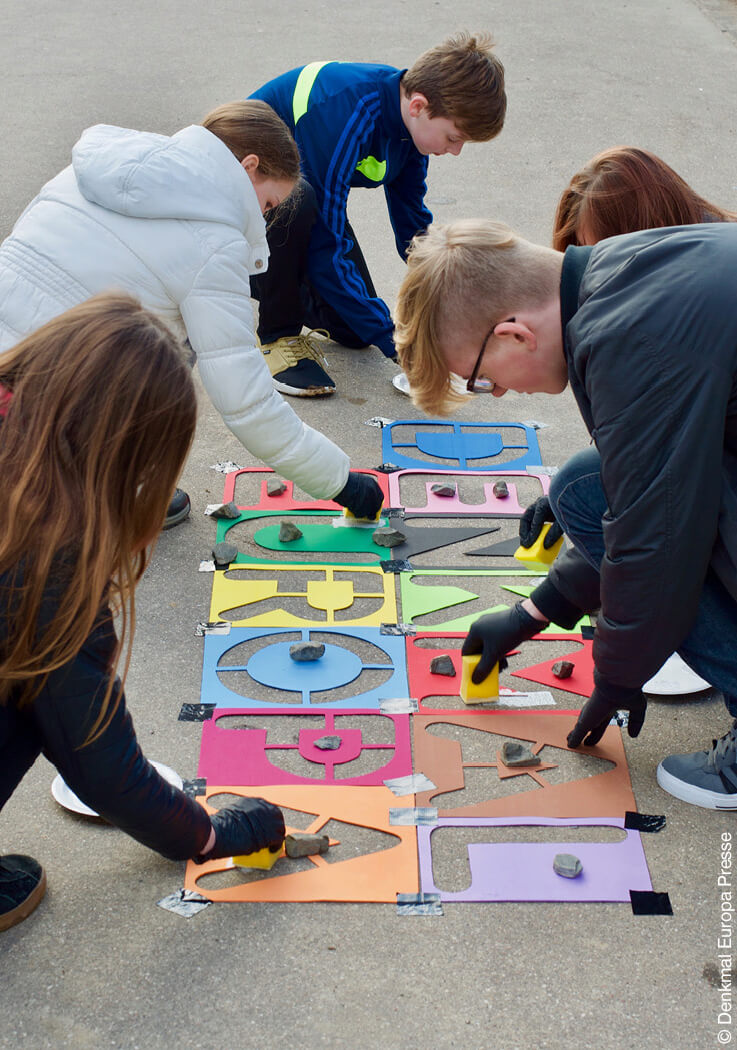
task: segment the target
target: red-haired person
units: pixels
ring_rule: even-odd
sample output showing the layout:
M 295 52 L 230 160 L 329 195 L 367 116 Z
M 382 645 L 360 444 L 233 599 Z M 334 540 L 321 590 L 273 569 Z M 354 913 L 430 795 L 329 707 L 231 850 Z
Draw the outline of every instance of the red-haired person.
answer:
M 662 159 L 647 150 L 635 147 L 619 146 L 602 151 L 591 159 L 571 179 L 558 204 L 554 222 L 553 247 L 562 252 L 571 245 L 593 245 L 606 238 L 640 230 L 714 222 L 737 221 L 737 213 L 726 210 L 702 197 Z

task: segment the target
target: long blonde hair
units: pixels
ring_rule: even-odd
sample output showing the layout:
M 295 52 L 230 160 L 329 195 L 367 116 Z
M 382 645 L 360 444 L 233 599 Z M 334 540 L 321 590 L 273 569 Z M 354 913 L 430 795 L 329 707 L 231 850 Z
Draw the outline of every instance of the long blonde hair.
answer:
M 114 675 L 127 632 L 132 636 L 135 623 L 134 590 L 151 554 L 146 549 L 158 533 L 194 434 L 196 405 L 193 382 L 176 340 L 162 322 L 127 295 L 109 294 L 94 297 L 53 320 L 0 356 L 0 383 L 12 393 L 5 419 L 0 424 L 0 474 L 4 496 L 0 503 L 0 627 L 0 701 L 26 706 L 38 695 L 50 673 L 76 657 L 108 600 L 122 613 L 122 629 L 101 711 L 87 739 L 99 735 L 115 709 L 111 704 Z

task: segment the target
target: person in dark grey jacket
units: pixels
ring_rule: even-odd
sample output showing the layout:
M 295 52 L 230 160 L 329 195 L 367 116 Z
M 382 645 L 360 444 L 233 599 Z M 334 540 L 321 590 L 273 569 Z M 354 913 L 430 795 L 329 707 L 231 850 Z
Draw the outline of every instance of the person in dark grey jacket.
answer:
M 95 297 L 54 319 L 0 357 L 0 469 L 4 497 L 0 503 L 0 810 L 41 751 L 58 769 L 71 789 L 91 808 L 147 846 L 174 860 L 202 860 L 280 847 L 285 834 L 282 811 L 262 799 L 247 798 L 210 816 L 197 802 L 166 782 L 142 754 L 115 670 L 121 648 L 114 632 L 111 606 L 123 611 L 122 625 L 133 624 L 133 591 L 149 560 L 150 548 L 160 529 L 175 481 L 188 452 L 195 429 L 196 401 L 190 372 L 170 331 L 135 300 L 122 294 Z M 37 861 L 24 855 L 0 856 L 0 931 L 26 918 L 43 897 L 46 876 Z
M 525 241 L 499 223 L 470 220 L 434 228 L 415 242 L 399 299 L 397 348 L 419 406 L 436 413 L 454 399 L 449 372 L 468 377 L 469 391 L 482 376 L 500 398 L 507 391 L 560 393 L 569 383 L 600 457 L 585 452 L 572 459 L 551 482 L 551 512 L 572 540 L 573 548 L 557 559 L 547 579 L 527 599 L 508 611 L 489 615 L 474 624 L 463 647 L 466 653 L 482 652 L 475 679 L 482 680 L 500 657 L 551 621 L 571 628 L 583 614 L 600 608 L 594 640 L 595 688 L 568 740 L 571 747 L 597 743 L 616 709 L 630 710 L 629 733 L 637 737 L 647 709 L 642 687 L 673 651 L 724 694 L 729 712 L 737 718 L 737 375 L 737 224 L 709 224 L 653 230 L 608 239 L 593 247 L 571 247 L 563 254 Z M 666 758 L 658 768 L 658 783 L 678 798 L 709 808 L 737 809 L 737 723 L 711 750 Z

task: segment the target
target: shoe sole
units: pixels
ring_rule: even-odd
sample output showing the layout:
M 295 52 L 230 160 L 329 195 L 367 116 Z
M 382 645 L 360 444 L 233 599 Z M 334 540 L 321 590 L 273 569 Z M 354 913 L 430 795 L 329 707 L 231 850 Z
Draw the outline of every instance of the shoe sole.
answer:
M 44 897 L 46 889 L 46 874 L 42 870 L 42 875 L 40 881 L 28 897 L 19 905 L 11 911 L 1 916 L 0 917 L 0 932 L 8 929 L 18 924 L 27 918 L 36 908 Z
M 162 528 L 162 531 L 166 531 L 182 523 L 190 515 L 191 509 L 191 504 L 188 504 L 188 506 L 177 514 L 171 517 L 167 517 Z
M 335 391 L 335 387 L 329 387 L 325 386 L 321 387 L 297 388 L 281 382 L 272 377 L 273 384 L 276 390 L 283 394 L 298 397 L 316 397 L 332 395 Z
M 724 794 L 698 788 L 679 779 L 671 774 L 659 763 L 656 773 L 657 782 L 663 790 L 682 801 L 703 808 L 714 810 L 737 811 L 737 793 L 733 795 Z

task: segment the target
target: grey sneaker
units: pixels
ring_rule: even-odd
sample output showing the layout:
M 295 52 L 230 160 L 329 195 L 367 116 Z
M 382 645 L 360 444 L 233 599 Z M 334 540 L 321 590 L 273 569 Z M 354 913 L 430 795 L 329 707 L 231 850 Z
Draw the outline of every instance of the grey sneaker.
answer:
M 334 393 L 335 384 L 326 371 L 327 363 L 313 338 L 314 334 L 328 335 L 320 330 L 312 330 L 308 334 L 281 338 L 272 343 L 262 345 L 262 352 L 266 358 L 275 388 L 281 393 L 293 396 L 304 397 L 326 396 Z
M 657 782 L 666 791 L 677 798 L 688 803 L 712 810 L 737 810 L 737 719 L 731 728 L 722 738 L 713 741 L 712 748 L 706 751 L 668 756 L 657 767 Z

